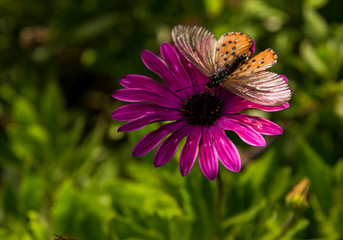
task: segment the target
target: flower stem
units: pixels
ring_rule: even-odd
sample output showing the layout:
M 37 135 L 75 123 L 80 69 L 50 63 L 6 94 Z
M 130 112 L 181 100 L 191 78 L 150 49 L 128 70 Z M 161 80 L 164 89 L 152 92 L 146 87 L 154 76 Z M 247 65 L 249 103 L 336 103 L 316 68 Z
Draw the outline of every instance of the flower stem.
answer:
M 217 191 L 218 191 L 216 207 L 217 217 L 217 218 L 220 222 L 221 216 L 221 212 L 223 193 L 223 184 L 220 172 L 219 171 L 217 178 Z
M 294 219 L 295 213 L 294 215 L 294 211 L 291 211 L 288 216 L 286 221 L 279 235 L 273 239 L 276 240 L 281 239 L 288 230 L 290 227 Z
M 217 198 L 215 202 L 214 210 L 214 214 L 215 222 L 214 220 L 215 226 L 215 232 L 214 239 L 221 239 L 221 235 L 222 233 L 221 228 L 222 212 L 221 214 L 223 199 L 223 182 L 220 173 L 220 171 L 217 176 Z

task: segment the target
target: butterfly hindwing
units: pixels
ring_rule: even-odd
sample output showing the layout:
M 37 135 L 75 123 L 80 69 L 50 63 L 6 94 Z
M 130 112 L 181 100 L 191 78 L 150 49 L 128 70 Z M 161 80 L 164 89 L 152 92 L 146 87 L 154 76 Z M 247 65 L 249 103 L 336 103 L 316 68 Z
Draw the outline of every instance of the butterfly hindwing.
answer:
M 273 72 L 266 71 L 262 71 L 256 73 L 256 72 L 246 75 L 242 75 L 235 77 L 227 77 L 221 84 L 222 87 L 231 92 L 252 102 L 263 105 L 274 106 L 279 106 L 289 101 L 291 97 L 292 92 L 288 85 L 282 76 Z
M 183 56 L 202 72 L 205 75 L 209 77 L 214 73 L 214 53 L 216 44 L 216 40 L 214 35 L 209 31 L 205 28 L 199 26 L 181 25 L 176 25 L 172 30 L 171 34 L 174 42 L 176 46 Z
M 272 49 L 268 48 L 257 55 L 248 61 L 246 62 L 239 68 L 234 72 L 233 76 L 239 76 L 248 75 L 255 72 L 258 72 L 266 70 L 275 65 L 278 59 L 277 55 Z
M 218 72 L 223 70 L 235 60 L 239 56 L 245 53 L 249 59 L 252 54 L 252 48 L 253 42 L 250 36 L 244 33 L 236 32 L 230 32 L 225 34 L 217 40 L 215 59 L 215 70 Z

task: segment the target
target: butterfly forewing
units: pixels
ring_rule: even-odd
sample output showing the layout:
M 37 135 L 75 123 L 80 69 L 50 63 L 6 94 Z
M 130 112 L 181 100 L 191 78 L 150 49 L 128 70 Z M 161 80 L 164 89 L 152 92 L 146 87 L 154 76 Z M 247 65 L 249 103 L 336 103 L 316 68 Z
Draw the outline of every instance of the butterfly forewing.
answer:
M 275 52 L 271 49 L 269 48 L 260 53 L 248 61 L 244 63 L 241 67 L 234 72 L 233 76 L 239 76 L 248 75 L 255 72 L 258 72 L 266 70 L 275 65 L 278 59 L 278 57 Z
M 232 92 L 237 95 L 250 101 L 258 104 L 272 106 L 279 106 L 289 101 L 291 97 L 292 92 L 289 87 L 285 80 L 279 75 L 275 73 L 267 71 L 264 71 L 256 73 L 252 73 L 248 75 L 244 75 L 236 77 L 231 76 L 225 79 L 220 85 L 227 90 Z
M 214 73 L 214 53 L 216 44 L 216 40 L 214 35 L 205 28 L 198 26 L 178 25 L 173 28 L 171 33 L 173 41 L 178 49 L 188 61 L 189 61 L 196 67 L 205 75 L 209 77 Z
M 248 58 L 252 55 L 252 48 L 253 42 L 250 36 L 246 34 L 238 32 L 230 32 L 225 34 L 217 41 L 215 57 L 215 70 L 218 72 L 223 70 L 235 60 L 239 55 L 246 54 Z

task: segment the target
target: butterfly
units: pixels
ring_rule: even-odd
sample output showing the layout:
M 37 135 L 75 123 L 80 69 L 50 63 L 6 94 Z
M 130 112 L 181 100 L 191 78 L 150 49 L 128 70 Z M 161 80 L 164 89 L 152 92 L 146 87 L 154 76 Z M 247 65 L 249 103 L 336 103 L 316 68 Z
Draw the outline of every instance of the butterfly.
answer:
M 219 85 L 225 89 L 245 99 L 258 104 L 270 106 L 279 106 L 289 101 L 291 97 L 292 92 L 285 80 L 281 75 L 266 70 L 276 64 L 278 58 L 275 52 L 270 48 L 263 51 L 252 58 L 254 44 L 250 36 L 244 33 L 236 32 L 228 32 L 216 40 L 215 35 L 205 28 L 200 26 L 182 25 L 177 25 L 172 29 L 171 34 L 174 44 L 184 57 L 189 61 L 201 72 L 209 78 L 209 82 L 205 85 L 208 89 Z

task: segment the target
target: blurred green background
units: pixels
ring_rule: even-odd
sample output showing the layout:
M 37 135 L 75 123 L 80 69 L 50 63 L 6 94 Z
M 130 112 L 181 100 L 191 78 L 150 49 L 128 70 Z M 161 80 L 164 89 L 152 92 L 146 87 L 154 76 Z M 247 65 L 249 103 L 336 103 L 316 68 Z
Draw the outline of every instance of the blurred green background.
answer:
M 343 67 L 343 2 L 338 0 L 202 0 L 169 1 L 147 0 L 79 0 L 0 0 L 0 239 L 13 240 L 46 240 L 65 233 L 75 236 L 78 240 L 127 239 L 248 239 L 343 239 Z M 131 133 L 117 133 L 116 129 L 123 123 L 111 120 L 111 112 L 123 104 L 111 98 L 111 93 L 120 87 L 118 80 L 125 74 L 141 74 L 160 80 L 157 76 L 147 70 L 140 59 L 140 52 L 145 48 L 159 55 L 159 44 L 170 41 L 170 29 L 178 23 L 198 24 L 207 27 L 219 37 L 226 32 L 237 31 L 248 33 L 256 42 L 257 52 L 271 47 L 279 54 L 279 61 L 272 71 L 286 75 L 294 92 L 288 110 L 272 113 L 253 111 L 247 113 L 266 117 L 284 127 L 284 135 L 266 138 L 269 146 L 265 148 L 251 147 L 245 144 L 233 133 L 228 133 L 241 152 L 243 167 L 239 173 L 233 173 L 221 167 L 221 181 L 209 181 L 203 177 L 197 163 L 185 179 L 179 174 L 177 156 L 162 168 L 155 169 L 152 162 L 153 152 L 135 160 L 131 155 L 133 147 L 141 137 L 159 125 L 152 125 Z M 285 203 L 285 195 L 306 175 L 311 181 L 309 196 L 310 207 L 293 212 Z

